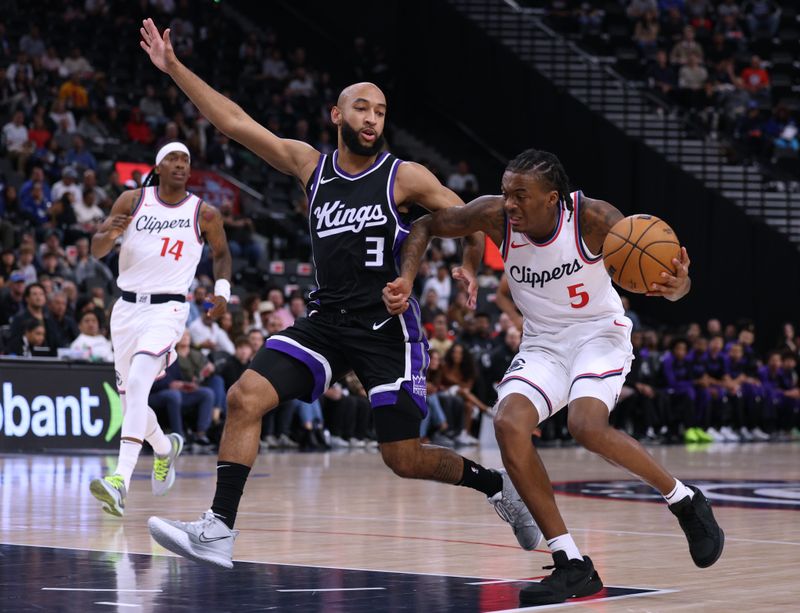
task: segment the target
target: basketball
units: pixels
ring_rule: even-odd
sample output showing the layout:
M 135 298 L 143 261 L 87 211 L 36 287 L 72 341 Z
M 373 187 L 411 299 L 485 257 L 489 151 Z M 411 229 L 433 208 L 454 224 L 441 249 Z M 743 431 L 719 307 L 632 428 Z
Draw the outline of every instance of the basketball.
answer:
M 667 272 L 674 275 L 676 270 L 672 260 L 676 258 L 680 259 L 680 244 L 675 233 L 667 223 L 655 216 L 642 214 L 625 217 L 612 227 L 604 241 L 603 256 L 606 268 L 614 283 L 631 292 L 638 293 L 646 293 L 651 284 L 662 282 L 661 272 Z

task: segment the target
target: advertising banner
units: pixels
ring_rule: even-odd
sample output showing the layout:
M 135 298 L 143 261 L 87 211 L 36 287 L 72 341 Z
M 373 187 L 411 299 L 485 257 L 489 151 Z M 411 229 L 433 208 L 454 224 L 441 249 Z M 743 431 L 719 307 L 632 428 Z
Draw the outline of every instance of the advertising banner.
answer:
M 112 364 L 94 365 L 42 360 L 0 360 L 0 452 L 81 449 L 114 450 L 118 448 L 120 430 L 122 422 L 122 407 L 115 385 L 115 376 Z

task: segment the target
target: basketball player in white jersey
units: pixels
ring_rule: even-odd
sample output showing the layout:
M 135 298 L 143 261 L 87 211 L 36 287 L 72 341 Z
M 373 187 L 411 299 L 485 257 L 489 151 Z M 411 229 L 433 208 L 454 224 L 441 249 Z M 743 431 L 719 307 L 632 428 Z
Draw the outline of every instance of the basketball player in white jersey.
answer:
M 559 160 L 551 153 L 528 149 L 509 163 L 503 176 L 501 196 L 483 196 L 463 207 L 445 209 L 416 221 L 404 246 L 401 276 L 384 289 L 384 300 L 391 313 L 402 312 L 431 236 L 456 237 L 481 230 L 501 247 L 510 292 L 524 317 L 524 334 L 520 350 L 498 387 L 498 408 L 494 422 L 504 465 L 543 533 L 553 554 L 555 571 L 548 577 L 521 590 L 522 604 L 553 603 L 598 592 L 603 585 L 589 558 L 580 554 L 558 510 L 547 473 L 530 439 L 531 432 L 544 420 L 568 405 L 568 428 L 579 444 L 640 477 L 663 495 L 687 536 L 691 556 L 697 566 L 708 567 L 720 557 L 725 539 L 702 492 L 675 479 L 632 438 L 609 425 L 608 421 L 633 357 L 630 341 L 631 323 L 602 263 L 602 246 L 609 229 L 624 216 L 608 202 L 585 197 L 581 192 L 568 193 L 568 178 Z M 662 273 L 663 283 L 651 286 L 649 294 L 677 301 L 689 292 L 688 255 L 683 248 L 675 276 Z
M 213 268 L 216 281 L 210 316 L 217 319 L 225 312 L 230 293 L 231 259 L 219 211 L 186 190 L 191 168 L 190 153 L 184 143 L 172 142 L 163 146 L 156 155 L 154 172 L 158 174 L 158 185 L 123 192 L 113 205 L 110 215 L 92 239 L 91 250 L 95 257 L 104 257 L 121 237 L 118 284 L 123 294 L 114 306 L 110 320 L 117 384 L 124 410 L 119 457 L 115 474 L 91 481 L 91 493 L 103 503 L 103 511 L 122 517 L 132 475 L 144 439 L 152 446 L 155 454 L 151 482 L 153 495 L 165 495 L 175 481 L 175 462 L 183 447 L 183 438 L 176 433 L 165 435 L 147 401 L 155 379 L 177 358 L 174 348 L 184 331 L 189 311 L 186 297 L 201 258 L 204 242 L 208 242 L 213 253 Z

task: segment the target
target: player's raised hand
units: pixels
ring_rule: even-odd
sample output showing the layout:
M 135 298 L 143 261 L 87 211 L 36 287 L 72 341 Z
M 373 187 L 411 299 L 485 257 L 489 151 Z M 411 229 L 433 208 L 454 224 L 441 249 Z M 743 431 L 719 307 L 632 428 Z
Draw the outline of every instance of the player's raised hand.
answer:
M 209 303 L 213 306 L 206 312 L 211 319 L 216 320 L 220 319 L 225 313 L 227 309 L 227 302 L 225 298 L 221 296 L 212 296 L 206 298 L 206 307 Z
M 131 222 L 132 218 L 130 215 L 113 215 L 108 218 L 108 225 L 106 230 L 110 238 L 116 239 L 123 234 Z
M 411 294 L 412 286 L 404 277 L 399 277 L 394 281 L 387 283 L 382 292 L 382 297 L 388 312 L 392 315 L 398 315 L 406 311 L 409 305 L 408 300 Z
M 459 266 L 454 268 L 452 272 L 453 278 L 462 283 L 466 290 L 468 295 L 467 306 L 471 309 L 475 309 L 477 304 L 478 282 L 473 272 L 469 271 L 463 267 Z
M 170 29 L 166 28 L 162 36 L 159 32 L 153 20 L 149 18 L 144 20 L 140 32 L 142 39 L 139 44 L 148 54 L 151 60 L 155 66 L 164 72 L 169 72 L 169 68 L 177 61 L 170 39 Z
M 666 272 L 661 272 L 662 283 L 653 283 L 646 295 L 649 296 L 660 296 L 672 301 L 676 301 L 688 294 L 691 284 L 689 273 L 690 260 L 686 248 L 682 246 L 680 260 L 675 257 L 672 261 L 676 268 L 676 275 L 671 275 Z

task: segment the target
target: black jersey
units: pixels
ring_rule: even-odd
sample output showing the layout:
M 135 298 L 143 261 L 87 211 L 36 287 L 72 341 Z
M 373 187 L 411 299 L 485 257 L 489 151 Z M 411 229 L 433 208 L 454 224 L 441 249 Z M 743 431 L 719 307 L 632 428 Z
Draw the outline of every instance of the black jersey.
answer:
M 393 190 L 398 167 L 402 161 L 387 152 L 380 153 L 371 167 L 355 176 L 347 173 L 337 165 L 337 151 L 331 155 L 322 155 L 307 187 L 309 203 L 309 227 L 317 288 L 310 296 L 312 302 L 326 308 L 350 311 L 374 307 L 382 304 L 382 291 L 387 282 L 394 280 L 398 275 L 401 244 L 408 235 L 409 228 L 400 218 L 394 199 Z

